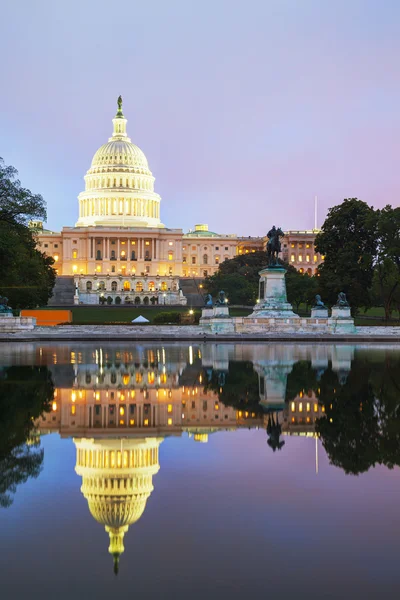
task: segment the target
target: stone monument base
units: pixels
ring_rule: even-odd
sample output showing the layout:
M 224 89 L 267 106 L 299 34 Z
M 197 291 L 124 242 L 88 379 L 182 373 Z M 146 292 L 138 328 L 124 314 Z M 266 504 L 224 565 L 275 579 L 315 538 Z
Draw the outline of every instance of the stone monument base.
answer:
M 293 311 L 292 305 L 287 302 L 285 276 L 286 270 L 282 267 L 269 267 L 260 271 L 259 303 L 254 307 L 253 312 L 248 318 L 250 319 L 259 318 L 282 318 L 286 319 L 295 318 L 300 318 Z
M 311 313 L 311 318 L 316 319 L 327 319 L 328 317 L 328 309 L 326 308 L 312 308 Z
M 351 316 L 351 312 L 350 307 L 345 307 L 333 306 L 332 309 L 331 317 L 328 321 L 330 329 L 334 333 L 354 333 L 356 330 L 354 323 L 354 320 Z
M 0 333 L 15 333 L 21 331 L 26 331 L 33 330 L 36 325 L 36 318 L 28 317 L 15 317 L 11 314 L 0 314 Z
M 233 320 L 229 314 L 229 307 L 226 305 L 220 305 L 212 307 L 214 308 L 208 307 L 202 309 L 202 315 L 198 324 L 209 327 L 212 333 L 233 333 L 235 330 Z

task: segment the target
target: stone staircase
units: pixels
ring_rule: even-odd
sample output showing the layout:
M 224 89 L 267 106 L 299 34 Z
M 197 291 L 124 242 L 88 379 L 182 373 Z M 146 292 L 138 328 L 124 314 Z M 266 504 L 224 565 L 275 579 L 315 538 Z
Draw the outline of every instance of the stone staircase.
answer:
M 72 306 L 74 303 L 74 297 L 75 289 L 74 280 L 73 276 L 58 276 L 53 290 L 53 295 L 48 302 L 48 306 Z
M 187 307 L 200 307 L 204 306 L 203 291 L 199 286 L 203 280 L 199 278 L 183 278 L 179 280 L 179 285 L 182 290 L 183 295 L 187 298 Z

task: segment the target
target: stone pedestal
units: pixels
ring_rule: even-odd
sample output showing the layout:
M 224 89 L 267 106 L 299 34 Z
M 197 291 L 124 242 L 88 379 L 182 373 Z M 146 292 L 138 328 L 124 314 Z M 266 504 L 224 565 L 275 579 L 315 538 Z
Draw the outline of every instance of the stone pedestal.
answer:
M 253 313 L 247 318 L 299 318 L 293 311 L 292 306 L 287 300 L 285 277 L 286 270 L 282 267 L 269 267 L 260 271 L 259 296 L 259 304 L 255 305 Z
M 0 314 L 0 333 L 12 333 L 29 330 L 33 330 L 36 324 L 36 318 L 28 317 L 15 317 L 11 314 Z
M 354 333 L 355 331 L 354 321 L 351 315 L 350 307 L 344 307 L 332 306 L 332 312 L 331 317 L 328 321 L 329 328 L 332 333 Z
M 214 316 L 217 317 L 229 317 L 229 309 L 228 305 L 216 305 L 213 310 L 214 312 Z
M 74 305 L 79 305 L 79 295 L 74 295 Z
M 328 309 L 326 308 L 318 308 L 314 307 L 311 311 L 311 318 L 322 319 L 327 319 L 328 317 Z
M 213 318 L 214 314 L 214 309 L 211 307 L 206 307 L 202 309 L 202 314 L 200 319 L 199 322 L 200 325 L 205 324 L 209 324 L 210 319 Z

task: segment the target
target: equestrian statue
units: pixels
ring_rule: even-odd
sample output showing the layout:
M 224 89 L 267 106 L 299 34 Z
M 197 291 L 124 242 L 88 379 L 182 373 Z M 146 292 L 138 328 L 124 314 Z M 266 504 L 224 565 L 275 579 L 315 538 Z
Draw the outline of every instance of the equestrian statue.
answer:
M 281 251 L 281 246 L 280 237 L 284 237 L 284 234 L 280 227 L 276 228 L 274 224 L 271 230 L 267 234 L 268 239 L 267 246 L 267 250 L 268 266 L 273 267 L 280 266 L 278 262 L 278 256 Z

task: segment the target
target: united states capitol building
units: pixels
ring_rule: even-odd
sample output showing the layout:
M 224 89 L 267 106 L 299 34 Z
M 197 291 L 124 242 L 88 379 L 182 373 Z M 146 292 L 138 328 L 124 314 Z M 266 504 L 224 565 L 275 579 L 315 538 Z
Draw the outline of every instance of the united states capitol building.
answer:
M 38 243 L 42 251 L 54 258 L 58 277 L 55 291 L 64 292 L 64 303 L 71 303 L 73 297 L 82 304 L 98 304 L 101 295 L 113 303 L 160 304 L 186 304 L 185 292 L 198 283 L 203 278 L 216 272 L 222 262 L 238 255 L 263 250 L 267 241 L 267 237 L 243 237 L 233 234 L 221 234 L 209 231 L 207 224 L 198 224 L 186 234 L 180 229 L 166 227 L 161 220 L 161 197 L 155 190 L 155 180 L 143 151 L 131 141 L 127 133 L 127 121 L 122 110 L 122 98 L 119 99 L 117 112 L 113 120 L 113 132 L 108 141 L 98 149 L 85 176 L 85 190 L 78 195 L 79 217 L 74 227 L 64 227 L 60 233 L 46 230 L 41 222 L 32 222 L 38 234 Z M 315 230 L 303 231 L 287 231 L 282 241 L 283 258 L 302 272 L 314 273 L 322 258 L 314 249 Z

